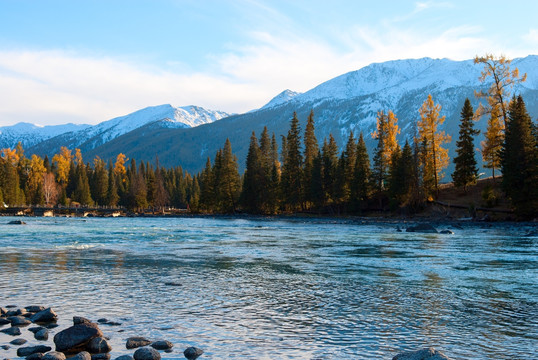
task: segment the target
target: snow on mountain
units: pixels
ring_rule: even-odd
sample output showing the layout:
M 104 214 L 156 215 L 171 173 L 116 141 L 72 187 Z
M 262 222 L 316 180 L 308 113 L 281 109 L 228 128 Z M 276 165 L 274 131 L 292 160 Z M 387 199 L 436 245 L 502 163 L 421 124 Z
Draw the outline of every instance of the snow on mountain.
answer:
M 288 89 L 287 89 L 282 92 L 276 96 L 260 109 L 266 109 L 274 107 L 280 105 L 289 101 L 297 96 L 301 94 Z
M 70 123 L 61 125 L 57 125 L 43 126 L 35 124 L 21 122 L 11 126 L 0 127 L 0 148 L 14 148 L 20 140 L 24 148 L 32 146 L 38 143 L 54 137 L 64 133 L 83 130 L 91 126 L 90 125 L 80 124 L 74 124 Z

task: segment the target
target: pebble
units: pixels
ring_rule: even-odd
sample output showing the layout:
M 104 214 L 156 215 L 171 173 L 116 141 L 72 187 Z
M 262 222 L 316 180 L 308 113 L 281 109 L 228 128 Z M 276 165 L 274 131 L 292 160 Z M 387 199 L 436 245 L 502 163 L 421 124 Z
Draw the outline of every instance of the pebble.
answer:
M 159 360 L 162 358 L 161 357 L 160 353 L 156 350 L 150 347 L 141 347 L 136 350 L 134 354 L 134 360 Z
M 196 359 L 203 354 L 203 350 L 200 349 L 195 347 L 188 347 L 184 352 L 184 356 L 189 360 L 194 360 Z
M 70 360 L 91 360 L 92 357 L 91 356 L 87 351 L 82 351 L 70 358 Z
M 133 360 L 133 357 L 129 355 L 123 355 L 121 356 L 120 356 L 114 359 L 115 360 Z
M 52 351 L 47 353 L 43 356 L 42 360 L 66 360 L 66 357 L 64 353 L 55 351 Z
M 131 337 L 127 339 L 126 346 L 127 349 L 132 349 L 144 346 L 151 344 L 151 342 L 149 339 L 142 337 Z
M 36 353 L 32 354 L 26 357 L 26 360 L 41 360 L 43 358 L 44 354 L 42 353 Z
M 25 344 L 27 341 L 26 339 L 18 338 L 19 339 L 15 339 L 10 342 L 10 344 L 18 346 Z
M 17 349 L 17 356 L 21 357 L 25 357 L 34 353 L 45 353 L 51 350 L 52 350 L 52 348 L 48 346 L 42 345 L 36 345 L 38 346 L 22 347 Z
M 48 330 L 46 328 L 42 328 L 34 334 L 35 339 L 38 340 L 44 341 L 48 340 L 49 334 Z
M 25 326 L 31 324 L 31 321 L 26 318 L 22 316 L 18 315 L 19 316 L 12 316 L 7 319 L 11 321 L 11 325 L 14 326 Z
M 8 335 L 14 336 L 18 336 L 21 335 L 21 330 L 17 327 L 13 327 L 13 326 L 11 327 L 6 329 L 0 330 L 0 332 L 4 333 Z
M 110 354 L 108 353 L 101 353 L 99 354 L 95 354 L 91 355 L 91 360 L 110 360 Z
M 87 348 L 88 352 L 95 354 L 107 353 L 111 351 L 112 349 L 110 345 L 106 339 L 102 337 L 98 337 L 94 338 L 88 343 Z
M 154 342 L 150 344 L 150 346 L 157 350 L 168 350 L 172 348 L 174 344 L 169 341 L 165 340 L 159 340 Z

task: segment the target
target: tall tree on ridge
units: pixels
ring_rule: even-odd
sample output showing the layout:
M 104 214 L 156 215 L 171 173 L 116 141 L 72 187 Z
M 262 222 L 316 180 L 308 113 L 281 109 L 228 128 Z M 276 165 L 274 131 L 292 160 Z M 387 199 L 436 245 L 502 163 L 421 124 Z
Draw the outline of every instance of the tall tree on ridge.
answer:
M 495 182 L 495 169 L 499 169 L 501 160 L 500 157 L 500 153 L 504 140 L 504 123 L 501 118 L 500 113 L 499 106 L 495 105 L 491 110 L 489 119 L 488 120 L 487 130 L 485 134 L 485 140 L 481 142 L 482 150 L 482 156 L 484 163 L 484 167 L 492 169 L 492 177 Z
M 284 144 L 283 142 L 284 160 L 281 178 L 282 192 L 284 203 L 290 211 L 295 211 L 299 209 L 302 202 L 303 187 L 302 180 L 302 172 L 303 158 L 301 152 L 300 130 L 299 121 L 295 112 L 294 113 L 290 124 L 290 128 L 287 135 L 284 150 Z
M 461 119 L 459 133 L 459 139 L 456 143 L 457 147 L 456 149 L 457 155 L 453 160 L 455 164 L 455 170 L 452 175 L 453 180 L 455 187 L 463 187 L 464 191 L 466 192 L 469 185 L 475 184 L 478 177 L 478 172 L 477 163 L 475 158 L 474 141 L 474 136 L 479 134 L 479 130 L 474 129 L 474 111 L 469 99 L 467 97 L 461 112 Z

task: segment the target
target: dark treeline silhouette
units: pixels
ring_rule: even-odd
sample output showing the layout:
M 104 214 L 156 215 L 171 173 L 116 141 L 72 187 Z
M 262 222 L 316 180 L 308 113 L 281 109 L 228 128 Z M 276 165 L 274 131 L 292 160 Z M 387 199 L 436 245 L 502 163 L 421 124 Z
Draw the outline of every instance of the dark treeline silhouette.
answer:
M 244 175 L 239 175 L 237 159 L 232 152 L 232 145 L 228 139 L 212 160 L 208 158 L 205 167 L 200 173 L 191 175 L 179 167 L 161 168 L 157 156 L 154 163 L 129 161 L 123 153 L 107 163 L 98 157 L 91 163 L 84 163 L 80 150 L 72 151 L 64 147 L 51 160 L 34 155 L 27 159 L 20 144 L 14 149 L 2 149 L 0 160 L 0 200 L 5 206 L 24 205 L 77 205 L 120 206 L 137 211 L 149 209 L 160 211 L 167 207 L 188 209 L 192 212 L 272 214 L 303 212 L 331 214 L 358 214 L 374 210 L 414 213 L 420 211 L 427 202 L 437 198 L 444 171 L 450 160 L 443 145 L 452 139 L 438 128 L 445 119 L 440 115 L 441 105 L 435 103 L 430 94 L 419 111 L 420 119 L 416 122 L 415 135 L 401 146 L 397 140 L 399 129 L 397 115 L 390 111 L 378 111 L 376 131 L 372 134 L 350 134 L 341 152 L 332 135 L 320 144 L 315 135 L 314 113 L 310 112 L 304 133 L 294 112 L 288 133 L 280 139 L 280 150 L 276 138 L 265 127 L 259 138 L 252 132 Z M 477 181 L 478 171 L 473 140 L 478 133 L 473 122 L 478 116 L 490 116 L 481 152 L 487 167 L 501 170 L 503 175 L 500 187 L 509 198 L 518 218 L 533 218 L 538 213 L 538 126 L 531 120 L 521 95 L 506 102 L 507 92 L 502 82 L 495 82 L 489 92 L 476 94 L 487 99 L 488 105 L 480 107 L 475 113 L 468 98 L 463 106 L 453 174 L 454 185 L 466 192 Z M 488 73 L 506 75 L 494 77 L 506 82 L 525 81 L 517 78 L 517 71 L 509 72 L 506 59 L 488 56 L 474 61 L 485 63 L 485 79 Z M 372 136 L 377 142 L 370 159 L 363 136 Z M 495 204 L 495 189 L 487 189 L 488 203 Z

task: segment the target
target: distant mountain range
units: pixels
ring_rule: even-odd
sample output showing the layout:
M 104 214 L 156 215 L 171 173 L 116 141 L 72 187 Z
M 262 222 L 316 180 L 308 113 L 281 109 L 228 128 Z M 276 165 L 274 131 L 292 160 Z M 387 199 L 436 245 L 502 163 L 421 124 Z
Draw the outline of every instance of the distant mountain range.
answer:
M 362 131 L 370 151 L 375 144 L 370 135 L 375 129 L 377 111 L 382 110 L 393 110 L 399 119 L 398 123 L 401 129 L 400 142 L 413 137 L 415 123 L 419 117 L 418 110 L 429 94 L 442 106 L 441 114 L 447 117 L 442 129 L 452 135 L 452 141 L 449 145 L 449 156 L 454 157 L 455 144 L 458 137 L 460 112 L 465 99 L 470 98 L 475 108 L 478 104 L 473 91 L 486 88 L 478 79 L 483 66 L 474 64 L 472 60 L 462 61 L 424 58 L 413 60 L 400 60 L 373 64 L 330 80 L 302 94 L 287 90 L 278 95 L 261 108 L 244 114 L 233 115 L 192 106 L 177 108 L 167 105 L 151 107 L 92 126 L 82 125 L 78 128 L 67 128 L 62 134 L 60 128 L 43 132 L 35 130 L 31 141 L 26 139 L 21 132 L 19 138 L 30 153 L 51 155 L 59 151 L 60 146 L 79 147 L 87 160 L 97 155 L 104 159 L 114 159 L 119 152 L 138 160 L 153 161 L 157 154 L 161 164 L 167 166 L 181 165 L 190 172 L 200 171 L 208 157 L 213 158 L 217 150 L 223 146 L 225 138 L 229 139 L 243 169 L 251 131 L 255 131 L 258 136 L 265 126 L 279 137 L 286 134 L 292 114 L 296 110 L 303 130 L 309 113 L 312 109 L 315 115 L 316 135 L 320 143 L 332 133 L 342 148 L 352 130 L 356 136 Z M 533 120 L 538 114 L 538 56 L 531 55 L 512 61 L 512 68 L 518 67 L 520 72 L 529 74 L 527 80 L 514 91 L 522 94 Z M 17 126 L 0 128 L 0 144 L 12 144 L 17 139 L 9 129 Z M 488 119 L 482 119 L 476 123 L 478 129 L 485 130 Z M 476 139 L 477 149 L 483 137 L 481 133 Z M 451 173 L 453 167 L 449 167 L 446 173 Z M 37 134 L 44 136 L 39 141 Z

